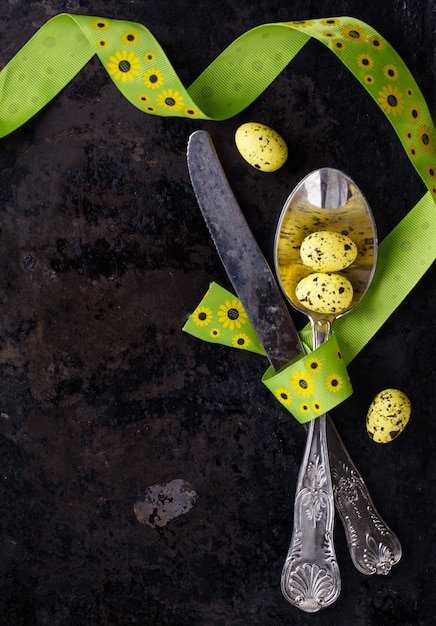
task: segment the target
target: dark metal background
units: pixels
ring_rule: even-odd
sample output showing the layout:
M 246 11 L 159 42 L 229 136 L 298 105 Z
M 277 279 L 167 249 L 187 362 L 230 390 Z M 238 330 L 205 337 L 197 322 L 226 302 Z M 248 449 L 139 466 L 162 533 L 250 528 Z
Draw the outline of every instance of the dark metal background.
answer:
M 260 98 L 236 118 L 221 123 L 155 118 L 141 113 L 125 101 L 95 58 L 50 105 L 18 131 L 0 141 L 0 620 L 6 626 L 98 626 L 139 624 L 157 626 L 274 626 L 285 625 L 426 626 L 435 621 L 435 390 L 434 313 L 436 309 L 435 269 L 430 271 L 348 369 L 356 392 L 332 415 L 381 512 L 400 538 L 405 555 L 388 577 L 365 577 L 352 567 L 338 521 L 336 543 L 343 581 L 341 597 L 334 606 L 317 615 L 303 615 L 284 601 L 279 588 L 281 570 L 290 539 L 294 489 L 304 444 L 304 431 L 284 413 L 259 381 L 268 363 L 261 357 L 203 343 L 180 332 L 187 315 L 195 308 L 212 279 L 230 287 L 202 219 L 189 181 L 185 153 L 189 134 L 200 127 L 210 132 L 239 202 L 266 256 L 271 262 L 274 230 L 284 199 L 299 180 L 316 167 L 330 166 L 345 170 L 368 196 L 382 238 L 425 192 L 385 117 L 333 54 L 311 41 Z M 52 1 L 3 0 L 0 9 L 0 64 L 1 68 L 47 19 L 62 11 L 141 21 L 154 33 L 187 86 L 236 36 L 261 23 L 343 15 L 355 16 L 371 24 L 393 44 L 415 76 L 434 115 L 435 10 L 433 2 L 388 0 L 383 2 L 246 0 Z M 241 123 L 253 120 L 273 126 L 287 141 L 291 155 L 285 167 L 273 174 L 258 173 L 242 160 L 234 145 L 234 132 Z M 374 444 L 365 433 L 365 414 L 374 394 L 386 387 L 398 387 L 408 394 L 414 407 L 410 424 L 397 440 L 386 446 Z M 135 503 L 143 501 L 151 486 L 171 484 L 180 479 L 198 496 L 192 509 L 161 524 L 156 516 L 139 519 Z

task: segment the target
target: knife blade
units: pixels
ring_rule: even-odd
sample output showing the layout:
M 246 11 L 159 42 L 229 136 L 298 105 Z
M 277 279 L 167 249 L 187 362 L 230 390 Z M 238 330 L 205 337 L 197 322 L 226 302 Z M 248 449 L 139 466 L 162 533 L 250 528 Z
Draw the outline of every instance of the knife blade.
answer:
M 245 310 L 273 368 L 277 371 L 305 354 L 302 342 L 285 303 L 276 280 L 248 225 L 225 175 L 210 136 L 206 131 L 199 130 L 192 133 L 188 141 L 187 156 L 188 168 L 192 184 L 199 206 L 216 248 L 235 291 Z

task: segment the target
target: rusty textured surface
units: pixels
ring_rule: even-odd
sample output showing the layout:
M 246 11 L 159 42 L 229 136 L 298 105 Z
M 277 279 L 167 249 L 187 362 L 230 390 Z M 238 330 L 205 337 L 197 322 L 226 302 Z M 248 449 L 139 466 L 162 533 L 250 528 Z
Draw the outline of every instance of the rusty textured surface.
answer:
M 354 178 L 372 205 L 382 238 L 423 194 L 423 188 L 390 128 L 334 56 L 314 42 L 308 45 L 260 98 L 236 118 L 219 123 L 147 117 L 125 102 L 95 58 L 50 105 L 22 128 L 0 141 L 0 622 L 8 626 L 82 626 L 146 624 L 157 626 L 231 626 L 296 624 L 376 626 L 424 626 L 434 621 L 435 563 L 432 554 L 436 531 L 433 496 L 435 489 L 434 352 L 435 270 L 431 269 L 349 369 L 355 388 L 353 397 L 335 411 L 335 421 L 381 512 L 403 542 L 404 557 L 388 577 L 364 577 L 352 567 L 338 522 L 336 544 L 344 584 L 340 600 L 324 613 L 307 617 L 286 604 L 279 589 L 280 574 L 290 537 L 293 492 L 304 443 L 304 431 L 284 414 L 259 381 L 266 367 L 263 358 L 205 344 L 181 333 L 181 327 L 213 279 L 228 287 L 227 279 L 204 226 L 189 182 L 185 154 L 188 135 L 199 127 L 210 131 L 236 194 L 264 253 L 271 260 L 274 228 L 282 205 L 292 187 L 311 170 L 322 165 L 342 168 Z M 0 15 L 1 67 L 51 15 L 64 11 L 127 19 L 145 24 L 157 38 L 187 85 L 238 35 L 261 23 L 338 15 L 353 15 L 371 24 L 393 44 L 414 74 L 435 116 L 433 3 L 407 0 L 370 3 L 325 0 L 322 10 L 310 2 L 204 0 L 200 2 L 85 0 L 34 2 L 10 0 L 2 3 Z M 272 126 L 287 140 L 291 155 L 285 167 L 273 174 L 260 174 L 241 160 L 232 139 L 237 126 L 252 119 Z M 364 417 L 374 394 L 386 387 L 399 387 L 411 397 L 414 412 L 406 431 L 389 446 L 378 446 L 366 435 Z

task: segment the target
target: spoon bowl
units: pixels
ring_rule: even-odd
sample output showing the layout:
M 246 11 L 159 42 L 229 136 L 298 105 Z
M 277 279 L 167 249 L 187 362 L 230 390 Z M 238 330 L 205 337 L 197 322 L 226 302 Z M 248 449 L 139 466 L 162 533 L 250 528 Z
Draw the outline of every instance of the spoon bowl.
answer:
M 312 330 L 313 350 L 328 339 L 332 323 L 338 317 L 350 311 L 360 302 L 372 279 L 377 258 L 377 237 L 374 219 L 365 197 L 351 179 L 341 171 L 330 168 L 322 168 L 311 173 L 300 182 L 287 199 L 279 219 L 275 240 L 275 265 L 280 285 L 291 305 L 310 319 Z M 341 584 L 333 541 L 334 517 L 334 502 L 326 435 L 326 415 L 321 415 L 309 423 L 306 445 L 297 483 L 294 507 L 294 521 L 292 537 L 282 574 L 281 585 L 284 597 L 301 610 L 312 613 L 331 605 L 339 596 Z M 355 245 L 357 251 L 354 261 L 334 274 L 352 286 L 352 295 L 344 307 L 317 307 L 312 296 L 305 299 L 297 297 L 297 285 L 315 271 L 303 263 L 300 252 L 302 243 L 308 235 L 320 232 L 336 233 L 347 236 Z M 324 313 L 313 309 L 328 308 Z
M 362 298 L 370 284 L 375 270 L 377 251 L 377 238 L 375 222 L 372 213 L 364 196 L 349 176 L 339 170 L 331 168 L 321 168 L 311 173 L 302 180 L 292 192 L 285 203 L 280 216 L 275 239 L 275 262 L 278 279 L 283 291 L 291 305 L 314 320 L 326 320 L 332 323 L 335 318 L 346 313 L 354 308 Z M 296 296 L 296 287 L 299 281 L 313 271 L 304 265 L 300 255 L 300 248 L 303 241 L 308 235 L 321 231 L 335 232 L 346 235 L 357 245 L 357 255 L 355 261 L 339 273 L 349 280 L 353 288 L 353 299 L 347 309 L 335 314 L 327 315 L 310 310 L 301 303 Z

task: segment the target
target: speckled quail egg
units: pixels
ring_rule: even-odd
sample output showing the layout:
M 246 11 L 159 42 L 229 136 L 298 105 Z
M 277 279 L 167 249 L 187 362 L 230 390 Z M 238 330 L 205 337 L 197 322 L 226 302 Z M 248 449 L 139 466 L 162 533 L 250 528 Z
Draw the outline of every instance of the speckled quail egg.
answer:
M 302 242 L 300 248 L 300 254 L 303 264 L 317 272 L 338 272 L 350 266 L 356 259 L 358 250 L 356 244 L 347 236 L 341 233 L 332 231 L 319 231 L 309 234 Z
M 345 311 L 350 307 L 353 297 L 353 288 L 349 280 L 339 274 L 314 272 L 299 281 L 296 287 L 295 294 L 299 302 L 306 308 L 315 312 L 331 315 L 337 315 Z
M 397 389 L 390 388 L 378 393 L 373 400 L 369 408 L 366 419 L 366 426 L 368 434 L 376 443 L 388 443 L 394 440 L 405 428 L 409 420 L 411 412 L 411 404 L 409 399 L 405 393 Z
M 235 134 L 235 140 L 236 146 L 242 157 L 251 165 L 255 168 L 264 172 L 272 172 L 277 170 L 286 162 L 288 154 L 288 149 L 286 144 L 282 137 L 275 131 L 267 126 L 259 123 L 250 122 L 242 125 L 238 128 Z

